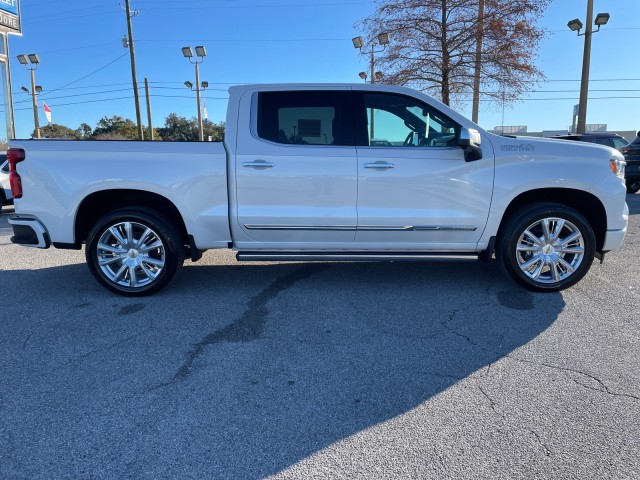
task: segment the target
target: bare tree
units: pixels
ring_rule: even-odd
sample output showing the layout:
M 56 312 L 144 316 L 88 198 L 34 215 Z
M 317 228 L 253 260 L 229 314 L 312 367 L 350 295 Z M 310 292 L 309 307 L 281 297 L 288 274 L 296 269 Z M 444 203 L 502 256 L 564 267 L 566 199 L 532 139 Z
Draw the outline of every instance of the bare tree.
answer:
M 536 23 L 551 0 L 377 0 L 377 12 L 354 25 L 373 37 L 382 31 L 390 33 L 392 41 L 377 60 L 376 68 L 382 70 L 386 82 L 410 86 L 429 93 L 448 105 L 471 95 L 474 90 L 474 75 L 476 79 L 476 90 L 501 103 L 510 103 L 521 97 L 532 85 L 545 77 L 535 65 L 537 48 L 545 33 Z

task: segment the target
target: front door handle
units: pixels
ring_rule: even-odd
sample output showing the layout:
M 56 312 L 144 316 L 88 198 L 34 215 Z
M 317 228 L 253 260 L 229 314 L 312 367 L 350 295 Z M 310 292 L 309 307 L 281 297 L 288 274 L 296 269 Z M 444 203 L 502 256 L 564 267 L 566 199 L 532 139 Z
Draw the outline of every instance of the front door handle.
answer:
M 259 161 L 247 162 L 242 163 L 243 167 L 258 168 L 269 168 L 274 167 L 273 163 L 260 160 Z
M 374 163 L 366 163 L 364 164 L 364 168 L 383 169 L 388 169 L 395 168 L 395 164 L 391 163 L 383 162 L 378 162 Z

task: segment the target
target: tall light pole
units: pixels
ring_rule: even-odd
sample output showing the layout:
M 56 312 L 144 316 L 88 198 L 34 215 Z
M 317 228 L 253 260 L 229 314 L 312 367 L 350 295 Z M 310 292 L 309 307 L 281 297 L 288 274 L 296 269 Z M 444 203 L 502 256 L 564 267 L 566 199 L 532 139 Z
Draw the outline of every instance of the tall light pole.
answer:
M 370 55 L 370 83 L 372 84 L 382 79 L 382 75 L 381 72 L 375 72 L 375 53 L 379 53 L 385 50 L 387 45 L 390 43 L 390 38 L 388 32 L 383 32 L 378 35 L 377 38 L 372 40 L 369 45 L 370 49 L 369 51 Z M 366 53 L 363 51 L 364 45 L 363 37 L 357 36 L 352 39 L 352 41 L 354 48 L 359 49 L 361 53 Z M 371 108 L 370 115 L 370 139 L 374 138 L 374 110 Z M 358 75 L 366 81 L 367 76 L 363 71 Z M 376 50 L 376 46 L 382 45 L 382 48 Z
M 189 62 L 195 65 L 195 87 L 197 102 L 198 128 L 199 130 L 199 141 L 204 141 L 204 136 L 202 116 L 200 91 L 208 86 L 207 82 L 200 83 L 199 68 L 199 64 L 203 62 L 206 55 L 206 50 L 204 46 L 195 46 L 195 53 L 198 58 L 194 59 L 194 54 L 192 48 L 190 47 L 182 47 L 183 56 L 189 60 Z M 188 81 L 184 84 L 192 91 L 194 85 Z
M 143 127 L 141 117 L 140 103 L 137 78 L 136 67 L 134 44 L 132 29 L 132 16 L 136 16 L 139 14 L 135 10 L 132 15 L 130 7 L 130 0 L 125 0 L 125 10 L 127 18 L 128 40 L 128 44 L 130 55 L 133 88 L 135 105 L 138 136 L 138 140 L 143 140 L 144 136 Z
M 598 13 L 594 22 L 593 19 L 593 0 L 587 0 L 586 24 L 584 33 L 579 33 L 583 26 L 582 22 L 578 19 L 570 20 L 567 25 L 572 31 L 576 31 L 578 36 L 584 36 L 584 47 L 581 82 L 579 106 L 578 111 L 577 134 L 584 134 L 586 129 L 586 117 L 588 97 L 588 90 L 590 63 L 591 43 L 592 34 L 599 31 L 601 26 L 606 24 L 610 17 L 609 13 Z M 593 31 L 593 24 L 597 25 L 597 30 Z
M 375 79 L 380 80 L 381 75 L 376 76 L 374 71 L 375 59 L 375 53 L 379 53 L 385 50 L 387 45 L 390 43 L 390 38 L 388 33 L 384 32 L 379 34 L 376 39 L 372 40 L 369 45 L 370 49 L 369 54 L 370 52 L 370 82 L 375 84 Z M 352 42 L 355 48 L 360 50 L 363 54 L 364 42 L 361 36 L 352 38 Z M 378 45 L 382 45 L 382 49 L 374 49 Z
M 35 70 L 37 69 L 40 62 L 39 58 L 37 54 L 31 54 L 27 55 L 21 54 L 17 56 L 18 61 L 26 67 L 30 71 L 31 77 L 31 92 L 25 87 L 21 87 L 22 90 L 32 95 L 33 110 L 35 131 L 36 138 L 41 138 L 40 131 L 38 111 L 37 100 L 36 96 L 43 88 L 35 85 Z M 33 68 L 29 66 L 33 64 Z

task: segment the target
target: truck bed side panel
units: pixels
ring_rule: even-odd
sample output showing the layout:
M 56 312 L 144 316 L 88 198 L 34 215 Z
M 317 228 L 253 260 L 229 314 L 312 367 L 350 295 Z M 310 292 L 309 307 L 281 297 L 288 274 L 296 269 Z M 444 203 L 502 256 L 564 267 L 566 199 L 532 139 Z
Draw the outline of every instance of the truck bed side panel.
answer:
M 197 247 L 201 249 L 226 247 L 230 241 L 226 171 L 226 154 L 222 143 L 99 141 L 17 140 L 11 142 L 11 147 L 25 148 L 27 158 L 17 166 L 23 185 L 23 198 L 16 201 L 16 213 L 25 212 L 40 219 L 47 229 L 52 242 L 74 243 L 74 224 L 78 209 L 84 199 L 95 192 L 128 189 L 153 193 L 166 198 L 175 205 L 184 220 L 188 233 L 194 236 Z

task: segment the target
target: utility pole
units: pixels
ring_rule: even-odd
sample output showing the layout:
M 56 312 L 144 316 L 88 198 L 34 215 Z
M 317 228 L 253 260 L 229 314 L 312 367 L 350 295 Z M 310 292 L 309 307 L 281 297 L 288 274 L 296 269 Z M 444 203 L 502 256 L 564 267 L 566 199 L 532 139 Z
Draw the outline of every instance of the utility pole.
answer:
M 479 112 L 481 67 L 482 57 L 482 52 L 484 15 L 484 0 L 479 0 L 478 11 L 478 18 L 476 38 L 475 66 L 473 91 L 472 114 L 472 120 L 474 123 L 478 123 Z
M 148 121 L 149 135 L 149 140 L 152 141 L 154 140 L 154 136 L 152 122 L 151 105 L 150 101 L 149 84 L 148 80 L 145 76 L 144 83 L 145 81 L 145 87 L 146 101 Z
M 140 104 L 137 80 L 134 44 L 132 29 L 132 16 L 130 6 L 130 0 L 125 0 L 125 9 L 127 18 L 128 38 L 128 42 L 130 54 L 133 87 L 135 104 L 138 135 L 138 140 L 143 140 L 143 128 L 141 118 Z M 134 11 L 134 16 L 137 16 L 138 12 Z

